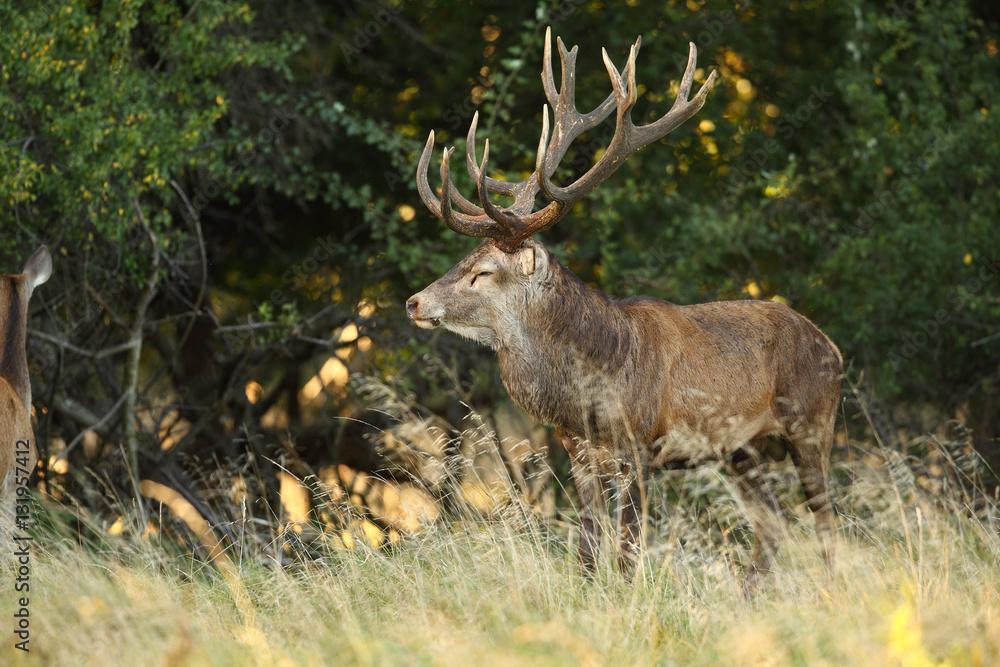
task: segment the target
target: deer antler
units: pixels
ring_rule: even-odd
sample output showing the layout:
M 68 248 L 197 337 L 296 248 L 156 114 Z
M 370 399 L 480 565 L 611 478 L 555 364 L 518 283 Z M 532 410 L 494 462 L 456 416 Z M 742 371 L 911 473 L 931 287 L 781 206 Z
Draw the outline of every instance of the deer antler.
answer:
M 511 252 L 529 237 L 553 225 L 566 215 L 574 205 L 594 189 L 636 151 L 667 134 L 691 117 L 702 107 L 716 77 L 714 70 L 694 98 L 688 99 L 693 81 L 697 54 L 696 46 L 691 42 L 688 63 L 672 108 L 663 118 L 638 128 L 631 121 L 631 111 L 637 99 L 635 80 L 635 59 L 641 43 L 641 36 L 632 47 L 625 68 L 619 73 L 603 48 L 602 53 L 613 87 L 613 94 L 587 115 L 579 113 L 575 106 L 575 75 L 577 46 L 567 51 L 561 39 L 557 38 L 562 68 L 560 91 L 556 92 L 551 63 L 551 28 L 546 30 L 542 81 L 548 104 L 543 107 L 542 128 L 534 172 L 518 184 L 486 177 L 490 146 L 487 139 L 482 164 L 477 164 L 475 142 L 478 112 L 474 116 L 467 138 L 466 158 L 469 175 L 477 184 L 480 207 L 463 197 L 451 181 L 449 163 L 453 148 L 445 148 L 441 165 L 442 197 L 440 201 L 429 185 L 427 173 L 434 146 L 434 131 L 430 135 L 418 163 L 417 174 L 418 191 L 424 204 L 453 230 L 463 235 L 490 238 L 504 251 Z M 617 108 L 615 133 L 608 147 L 597 163 L 575 182 L 564 187 L 555 186 L 550 180 L 557 166 L 576 137 L 604 121 Z M 501 194 L 515 199 L 509 207 L 499 207 L 491 201 L 489 194 Z M 549 202 L 544 208 L 533 212 L 535 196 L 541 190 Z M 548 105 L 553 107 L 554 121 L 550 137 Z M 453 200 L 461 212 L 452 209 Z

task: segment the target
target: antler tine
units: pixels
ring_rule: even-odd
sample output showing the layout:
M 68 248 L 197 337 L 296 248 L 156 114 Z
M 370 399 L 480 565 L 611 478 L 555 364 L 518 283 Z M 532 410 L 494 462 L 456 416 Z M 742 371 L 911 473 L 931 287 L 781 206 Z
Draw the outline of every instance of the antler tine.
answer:
M 626 127 L 632 126 L 630 113 L 637 100 L 637 90 L 635 82 L 635 61 L 637 54 L 637 44 L 630 47 L 629 57 L 623 70 L 620 74 L 607 53 L 606 49 L 602 49 L 602 57 L 612 83 L 617 102 L 617 117 L 626 122 Z
M 603 122 L 616 107 L 614 91 L 594 110 L 586 114 L 578 113 L 575 104 L 575 72 L 578 47 L 567 50 L 560 37 L 556 39 L 560 54 L 561 68 L 561 83 L 559 93 L 556 92 L 552 71 L 551 44 L 551 27 L 547 28 L 544 48 L 542 80 L 548 102 L 553 109 L 554 119 L 553 132 L 546 152 L 545 173 L 550 177 L 572 143 L 579 135 Z
M 417 174 L 417 182 L 418 192 L 425 205 L 438 219 L 444 219 L 441 210 L 441 203 L 430 186 L 427 174 L 430 161 L 435 143 L 435 133 L 431 131 L 418 163 Z M 465 199 L 449 181 L 449 187 L 450 195 L 458 202 L 459 206 L 465 213 L 475 216 L 484 214 L 483 210 Z
M 677 95 L 670 111 L 662 118 L 645 126 L 635 129 L 638 136 L 636 150 L 662 137 L 675 129 L 699 111 L 704 104 L 708 93 L 715 83 L 717 76 L 717 71 L 713 70 L 694 98 L 688 99 L 693 81 L 697 58 L 697 48 L 694 42 L 689 42 L 689 57 L 685 72 L 681 80 Z
M 473 203 L 463 196 L 453 183 L 449 182 L 449 193 L 451 200 L 458 204 L 458 207 L 463 213 L 474 216 L 479 216 L 484 214 L 483 209 Z
M 474 183 L 478 183 L 480 179 L 480 171 L 477 165 L 475 136 L 478 122 L 478 112 L 476 110 L 467 135 L 466 156 L 467 170 Z M 510 182 L 500 180 L 487 177 L 486 180 L 488 192 L 510 196 L 514 195 L 515 184 Z
M 437 217 L 445 222 L 451 230 L 467 236 L 493 238 L 497 245 L 510 252 L 525 239 L 540 229 L 539 225 L 548 225 L 552 213 L 551 206 L 531 215 L 531 207 L 537 187 L 532 176 L 516 185 L 486 177 L 489 155 L 489 143 L 487 139 L 482 165 L 469 173 L 475 175 L 478 191 L 485 208 L 477 207 L 462 196 L 452 182 L 450 176 L 450 160 L 455 148 L 451 147 L 444 149 L 440 171 L 443 196 L 439 199 L 430 186 L 427 174 L 435 142 L 435 132 L 431 131 L 420 157 L 417 168 L 417 182 L 418 192 L 424 204 Z M 508 211 L 493 204 L 489 196 L 491 191 L 515 197 L 515 202 Z M 452 207 L 453 198 L 466 213 L 457 213 Z M 494 190 L 494 183 L 500 186 Z
M 542 128 L 536 155 L 536 173 L 541 174 L 545 172 L 543 168 L 546 161 L 549 132 L 548 105 L 543 103 L 542 118 Z
M 424 148 L 419 159 L 417 169 L 417 189 L 422 201 L 429 210 L 437 217 L 443 219 L 441 213 L 441 204 L 430 186 L 427 176 L 429 164 L 435 143 L 435 132 L 431 130 Z
M 473 236 L 488 236 L 488 231 L 494 226 L 491 220 L 484 214 L 480 216 L 467 216 L 455 213 L 451 205 L 451 197 L 444 194 L 454 189 L 450 177 L 450 157 L 455 148 L 446 148 L 443 153 L 440 171 L 442 183 L 441 217 L 452 230 L 464 235 Z
M 634 130 L 629 114 L 637 99 L 634 77 L 635 68 L 634 64 L 641 38 L 630 49 L 629 57 L 621 74 L 612 62 L 606 50 L 602 47 L 602 57 L 614 90 L 612 94 L 616 101 L 617 115 L 615 134 L 601 159 L 576 182 L 564 187 L 555 186 L 551 181 L 551 170 L 540 171 L 538 177 L 540 189 L 546 197 L 553 201 L 565 202 L 570 206 L 594 189 L 624 161 L 623 155 L 628 156 L 628 142 Z M 547 118 L 543 118 L 543 133 L 546 127 Z
M 552 68 L 551 47 L 551 26 L 546 28 L 545 40 L 543 50 L 543 64 L 542 81 L 545 94 L 549 104 L 555 105 L 559 94 L 555 86 Z M 563 46 L 561 40 L 558 40 L 560 49 L 560 58 L 563 65 L 562 76 L 562 82 L 564 86 L 566 81 L 565 58 L 563 55 Z M 574 51 L 574 60 L 575 58 L 575 49 Z
M 697 47 L 693 42 L 689 42 L 689 57 L 684 74 L 680 83 L 678 93 L 675 99 L 674 107 L 680 99 L 687 101 L 693 81 L 695 68 L 697 57 Z
M 513 194 L 516 202 L 506 209 L 497 206 L 490 200 L 487 179 L 485 175 L 489 158 L 489 139 L 485 144 L 483 161 L 478 169 L 479 177 L 477 183 L 480 200 L 487 216 L 495 221 L 502 230 L 502 234 L 490 234 L 496 244 L 505 252 L 512 252 L 526 239 L 558 222 L 569 210 L 560 202 L 554 200 L 541 210 L 531 214 L 531 208 L 538 185 L 530 178 L 515 185 Z M 538 148 L 544 153 L 544 138 L 547 132 L 547 109 L 543 117 L 543 137 Z M 537 163 L 544 158 L 536 158 Z
M 506 210 L 495 205 L 490 198 L 486 174 L 486 170 L 489 158 L 489 142 L 487 138 L 484 148 L 484 155 L 482 163 L 478 170 L 479 176 L 477 183 L 479 197 L 487 216 L 499 224 L 503 231 L 502 239 L 510 238 L 516 235 L 517 219 Z
M 450 228 L 454 229 L 457 222 L 455 218 L 451 205 L 451 197 L 446 195 L 451 185 L 450 174 L 450 156 L 454 149 L 449 147 L 443 150 L 442 160 L 440 168 L 440 175 L 442 183 L 442 193 L 440 213 L 442 218 Z
M 551 63 L 551 28 L 547 27 L 544 47 L 542 80 L 547 100 L 554 110 L 560 110 L 564 108 L 574 116 L 574 120 L 584 121 L 585 127 L 581 132 L 598 124 L 608 117 L 615 106 L 615 94 L 611 94 L 594 110 L 586 114 L 580 114 L 575 107 L 575 74 L 578 46 L 574 46 L 568 51 L 559 36 L 556 39 L 560 54 L 561 70 L 561 79 L 560 90 L 556 92 Z
M 478 237 L 487 237 L 497 233 L 496 229 L 497 225 L 484 213 L 477 215 L 466 215 L 453 211 L 451 204 L 451 197 L 446 194 L 456 190 L 451 182 L 449 163 L 453 148 L 444 149 L 440 173 L 442 181 L 442 192 L 444 196 L 439 201 L 431 190 L 426 176 L 431 152 L 433 148 L 433 132 L 432 132 L 418 166 L 418 191 L 425 204 L 435 216 L 445 221 L 450 229 L 464 235 Z
M 716 78 L 716 71 L 712 73 L 694 98 L 689 100 L 688 96 L 693 79 L 697 53 L 696 45 L 690 44 L 688 62 L 677 97 L 671 109 L 662 119 L 641 127 L 634 126 L 631 119 L 631 111 L 637 99 L 635 80 L 635 60 L 640 44 L 639 39 L 631 49 L 626 67 L 619 73 L 604 50 L 603 55 L 616 98 L 617 116 L 615 133 L 605 152 L 594 166 L 575 182 L 565 187 L 558 187 L 551 183 L 549 171 L 538 173 L 540 190 L 551 200 L 563 202 L 566 206 L 570 206 L 593 190 L 635 152 L 644 146 L 664 136 L 695 114 L 703 105 L 708 93 Z

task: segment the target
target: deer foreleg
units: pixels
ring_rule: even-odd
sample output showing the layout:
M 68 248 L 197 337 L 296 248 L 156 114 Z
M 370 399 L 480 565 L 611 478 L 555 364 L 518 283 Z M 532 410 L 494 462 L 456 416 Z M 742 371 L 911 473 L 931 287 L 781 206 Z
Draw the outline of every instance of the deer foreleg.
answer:
M 606 508 L 604 491 L 605 485 L 591 453 L 589 443 L 569 436 L 557 429 L 556 434 L 570 456 L 572 476 L 575 484 L 579 501 L 579 513 L 581 524 L 581 533 L 579 555 L 581 564 L 586 571 L 593 572 L 596 568 L 596 564 L 602 538 Z
M 619 569 L 626 577 L 631 578 L 640 559 L 643 524 L 642 520 L 644 511 L 649 470 L 648 465 L 628 466 L 628 471 L 620 478 L 623 488 L 619 501 L 621 509 L 621 521 L 618 565 Z

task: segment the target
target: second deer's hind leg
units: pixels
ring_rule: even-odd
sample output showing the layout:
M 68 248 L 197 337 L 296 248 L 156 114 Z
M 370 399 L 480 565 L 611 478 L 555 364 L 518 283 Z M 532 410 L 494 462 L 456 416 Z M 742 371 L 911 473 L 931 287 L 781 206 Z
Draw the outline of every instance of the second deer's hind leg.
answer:
M 734 478 L 743 501 L 754 532 L 755 545 L 753 554 L 743 587 L 744 593 L 750 595 L 755 593 L 763 577 L 768 573 L 786 531 L 786 520 L 776 496 L 764 478 L 761 463 L 762 457 L 753 439 L 747 447 L 741 448 L 732 454 L 727 462 L 728 471 Z M 764 447 L 767 443 L 757 443 Z

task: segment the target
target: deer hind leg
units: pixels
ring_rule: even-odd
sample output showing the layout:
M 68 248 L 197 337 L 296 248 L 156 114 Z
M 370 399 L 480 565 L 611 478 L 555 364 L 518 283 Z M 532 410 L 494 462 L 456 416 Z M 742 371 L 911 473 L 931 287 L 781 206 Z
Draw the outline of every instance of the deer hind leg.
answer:
M 605 482 L 598 469 L 589 443 L 572 437 L 557 429 L 556 435 L 570 456 L 571 470 L 579 501 L 579 514 L 581 522 L 581 532 L 579 554 L 581 564 L 588 573 L 595 571 L 606 519 L 606 507 Z
M 727 462 L 728 470 L 735 480 L 754 532 L 755 545 L 753 554 L 743 587 L 744 594 L 750 598 L 756 593 L 764 576 L 769 572 L 775 556 L 786 531 L 786 520 L 776 496 L 764 478 L 761 463 L 762 456 L 754 443 L 766 448 L 768 443 L 758 443 L 752 439 L 748 446 L 740 449 L 732 454 Z
M 644 511 L 649 469 L 648 465 L 643 464 L 631 465 L 620 478 L 622 490 L 619 502 L 621 509 L 621 521 L 619 543 L 618 568 L 627 578 L 631 579 L 638 563 L 641 551 L 642 517 Z
M 830 498 L 828 486 L 829 458 L 833 437 L 834 420 L 830 419 L 828 427 L 818 429 L 813 432 L 791 437 L 793 447 L 789 448 L 791 457 L 796 467 L 809 509 L 814 516 L 816 532 L 828 577 L 832 580 L 834 573 L 835 545 L 834 536 L 834 512 Z

